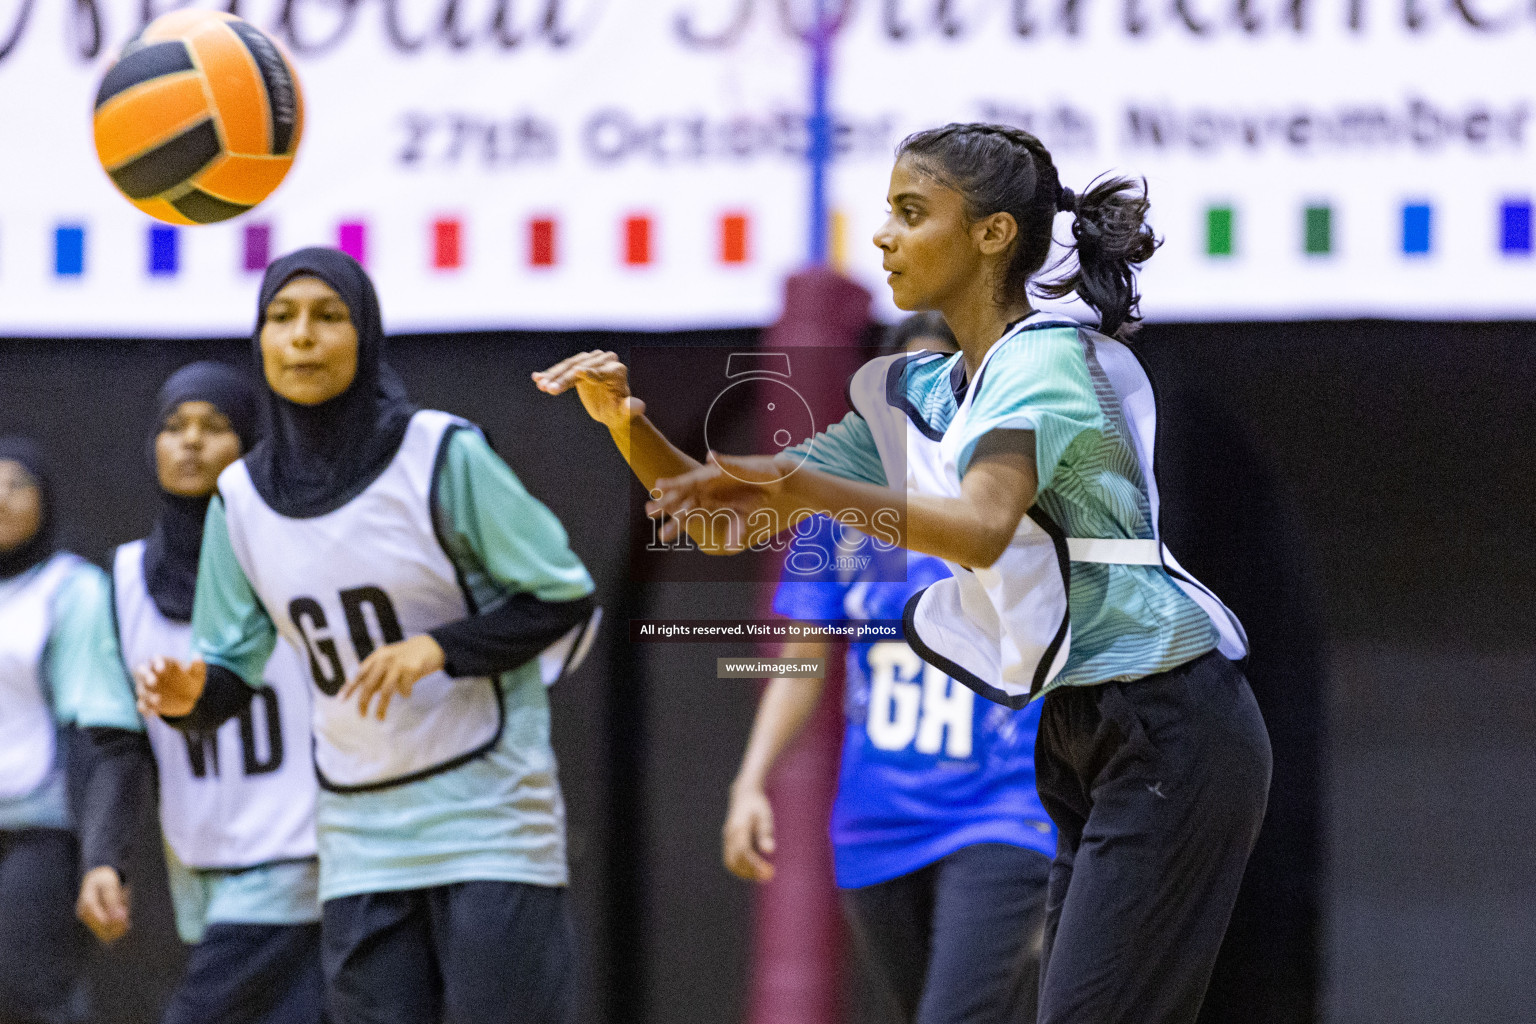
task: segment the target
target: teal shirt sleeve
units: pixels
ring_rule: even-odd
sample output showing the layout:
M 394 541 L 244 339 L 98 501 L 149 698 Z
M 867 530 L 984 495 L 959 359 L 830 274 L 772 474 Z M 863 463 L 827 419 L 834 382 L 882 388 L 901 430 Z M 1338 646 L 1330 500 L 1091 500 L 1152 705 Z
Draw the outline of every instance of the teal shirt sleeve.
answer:
M 258 598 L 237 559 L 229 539 L 225 508 L 217 494 L 210 503 L 205 523 L 192 618 L 192 647 L 195 654 L 210 664 L 220 666 L 238 675 L 254 689 L 264 686 L 264 670 L 278 640 L 274 623 Z
M 886 475 L 871 429 L 862 415 L 851 411 L 842 420 L 803 442 L 785 450 L 786 454 L 802 456 L 806 466 L 842 478 L 888 487 Z
M 54 595 L 53 625 L 45 650 L 44 662 L 57 720 L 83 727 L 105 727 L 143 731 L 132 684 L 122 659 L 116 635 L 110 579 L 98 566 L 83 563 Z
M 513 471 L 493 450 L 478 431 L 464 429 L 453 434 L 436 484 L 434 518 L 442 542 L 482 612 L 510 593 L 530 593 L 544 602 L 574 601 L 591 593 L 595 587 L 582 561 L 570 550 L 567 533 L 555 515 L 526 489 Z
M 1039 491 L 1049 489 L 1068 450 L 1086 431 L 1103 432 L 1105 423 L 1075 328 L 1027 330 L 1001 343 L 1004 347 L 988 360 L 962 433 L 957 464 L 959 474 L 963 478 L 979 441 L 988 433 L 1002 429 L 1034 431 Z

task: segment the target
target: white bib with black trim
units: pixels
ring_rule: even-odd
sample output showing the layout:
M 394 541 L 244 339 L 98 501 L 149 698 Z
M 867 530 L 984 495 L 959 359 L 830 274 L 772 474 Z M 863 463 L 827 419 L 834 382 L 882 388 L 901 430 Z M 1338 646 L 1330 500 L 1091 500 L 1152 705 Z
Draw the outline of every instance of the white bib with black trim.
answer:
M 315 810 L 317 787 L 310 759 L 310 697 L 306 666 L 288 643 L 280 639 L 264 673 L 265 688 L 256 690 L 248 708 L 211 734 L 185 734 L 152 715 L 144 723 L 158 766 L 160 823 L 166 840 L 180 863 L 196 869 L 238 869 L 278 861 L 308 858 L 316 855 Z M 149 595 L 143 569 L 144 541 L 136 541 L 117 548 L 113 565 L 114 608 L 122 656 L 130 671 L 158 656 L 191 660 L 191 625 L 165 618 Z
M 1213 594 L 1184 572 L 1162 541 L 1158 524 L 1159 498 L 1153 467 L 1157 407 L 1150 380 L 1131 348 L 1066 319 L 1035 313 L 1010 332 L 1065 326 L 1077 329 L 1084 345 L 1091 347 L 1121 405 L 1148 492 L 1155 539 L 1068 538 L 1036 507 L 1022 519 L 1010 545 L 992 567 L 973 569 L 947 562 L 953 576 L 922 590 L 908 604 L 904 621 L 908 641 L 925 659 L 993 701 L 1018 708 L 1061 673 L 1071 649 L 1069 598 L 1071 561 L 1158 565 L 1210 616 L 1221 636 L 1220 651 L 1234 660 L 1247 655 L 1247 639 L 1238 620 Z M 906 399 L 906 362 L 945 357 L 894 355 L 873 360 L 858 371 L 849 387 L 853 405 L 870 426 L 891 486 L 904 479 L 907 493 L 960 497 L 958 464 L 960 441 L 988 362 L 1003 347 L 1002 339 L 990 349 L 946 430 L 931 427 Z
M 440 461 L 453 431 L 474 427 L 446 413 L 426 410 L 415 413 L 392 463 L 363 492 L 339 509 L 312 518 L 289 518 L 274 511 L 259 497 L 243 459 L 226 468 L 219 481 L 232 547 L 253 588 L 284 638 L 306 655 L 311 679 L 316 766 L 322 786 L 336 791 L 360 791 L 401 784 L 451 768 L 489 750 L 498 741 L 504 720 L 499 683 L 487 677 L 453 679 L 440 670 L 418 680 L 409 698 L 393 697 L 385 720 L 360 716 L 355 702 L 342 702 L 336 695 L 371 651 L 472 614 L 470 599 L 438 537 L 433 518 L 433 490 Z
M 42 671 L 42 657 L 53 626 L 52 605 L 55 594 L 81 562 L 77 556 L 60 552 L 41 565 L 0 584 L 0 799 L 14 799 L 33 793 L 48 777 L 56 756 L 57 727 Z

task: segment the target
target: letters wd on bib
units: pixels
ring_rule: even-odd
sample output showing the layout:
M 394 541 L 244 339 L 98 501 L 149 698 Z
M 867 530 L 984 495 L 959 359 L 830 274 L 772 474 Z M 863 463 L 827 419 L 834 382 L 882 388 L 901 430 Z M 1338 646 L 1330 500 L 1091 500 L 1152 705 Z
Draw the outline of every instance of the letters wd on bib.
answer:
M 118 196 L 92 156 L 89 114 L 100 74 L 147 19 L 172 5 L 108 0 L 58 5 L 0 0 L 0 136 L 16 147 L 0 172 L 0 188 L 17 199 L 0 214 L 0 335 L 243 335 L 250 294 L 270 257 L 306 244 L 338 245 L 365 261 L 388 300 L 392 331 L 759 326 L 778 316 L 783 279 L 804 256 L 807 56 L 800 37 L 808 4 L 753 0 L 325 2 L 321 0 L 241 0 L 233 6 L 287 49 L 305 86 L 307 141 L 287 181 L 267 204 L 226 224 L 184 229 L 150 222 Z M 1536 314 L 1531 235 L 1536 82 L 1507 73 L 1527 60 L 1536 14 L 1506 0 L 1474 0 L 1432 7 L 1411 0 L 976 2 L 890 0 L 851 4 L 833 49 L 836 158 L 830 183 L 835 259 L 867 286 L 880 282 L 879 255 L 867 239 L 880 220 L 893 147 L 909 130 L 953 120 L 1008 121 L 1040 134 L 1074 189 L 1106 169 L 1147 177 L 1163 249 L 1142 278 L 1152 321 L 1318 317 L 1517 318 Z M 44 139 L 49 160 L 19 141 Z
M 144 719 L 158 769 L 159 813 L 165 840 L 180 863 L 194 869 L 236 869 L 315 856 L 315 786 L 312 765 L 308 681 L 305 667 L 291 646 L 279 643 L 266 667 L 263 686 L 242 713 L 209 735 L 183 733 L 152 714 Z M 144 541 L 136 541 L 117 548 L 112 565 L 114 608 L 124 664 L 141 666 L 156 657 L 192 658 L 191 624 L 171 621 L 155 606 L 143 578 Z

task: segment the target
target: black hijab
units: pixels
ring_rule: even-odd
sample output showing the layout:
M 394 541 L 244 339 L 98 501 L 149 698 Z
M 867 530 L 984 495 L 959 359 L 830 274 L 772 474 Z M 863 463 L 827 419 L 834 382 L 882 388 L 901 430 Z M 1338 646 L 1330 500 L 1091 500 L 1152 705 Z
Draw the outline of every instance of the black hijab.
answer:
M 35 443 L 29 439 L 18 436 L 0 437 L 0 460 L 13 461 L 21 465 L 36 484 L 40 493 L 40 518 L 38 527 L 32 536 L 14 548 L 0 552 L 0 580 L 13 578 L 47 559 L 54 551 L 53 495 L 45 464 Z
M 346 392 L 316 406 L 305 406 L 290 402 L 267 388 L 270 432 L 245 458 L 255 487 L 265 503 L 280 515 L 307 519 L 334 511 L 358 495 L 384 471 L 398 450 L 415 409 L 406 396 L 404 384 L 385 360 L 385 343 L 377 294 L 366 272 L 354 259 L 336 249 L 305 248 L 283 257 L 268 266 L 261 288 L 254 345 L 258 369 L 262 364 L 260 336 L 268 305 L 283 286 L 296 277 L 313 276 L 331 286 L 347 306 L 358 337 L 357 374 Z
M 144 566 L 146 585 L 155 605 L 167 618 L 182 622 L 190 621 L 205 517 L 211 496 L 193 497 L 176 496 L 162 490 L 160 511 L 145 547 Z M 240 440 L 242 453 L 250 450 L 257 440 L 259 407 L 256 388 L 246 375 L 222 363 L 205 361 L 189 364 L 176 371 L 163 385 L 157 399 L 158 411 L 149 442 L 151 469 L 155 473 L 154 439 L 183 402 L 205 401 L 216 407 L 228 420 Z

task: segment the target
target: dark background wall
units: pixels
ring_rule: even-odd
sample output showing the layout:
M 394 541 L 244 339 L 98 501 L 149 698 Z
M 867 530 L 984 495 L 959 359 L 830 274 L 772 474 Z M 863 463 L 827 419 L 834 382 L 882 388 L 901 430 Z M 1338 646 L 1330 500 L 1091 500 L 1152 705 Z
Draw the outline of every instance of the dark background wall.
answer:
M 1338 1022 L 1526 1021 L 1536 1000 L 1536 920 L 1536 804 L 1528 795 L 1536 771 L 1531 688 L 1536 679 L 1536 602 L 1531 591 L 1536 554 L 1533 326 L 1528 324 L 1358 323 L 1181 326 L 1147 329 L 1145 347 L 1177 405 L 1196 412 L 1169 436 L 1180 497 L 1226 533 L 1202 539 L 1195 519 L 1170 523 L 1204 574 L 1240 605 L 1263 605 L 1284 648 L 1271 653 L 1256 639 L 1253 673 L 1258 692 L 1260 663 L 1306 656 L 1320 635 L 1325 671 L 1309 736 L 1303 703 L 1274 688 L 1305 673 L 1271 673 L 1269 690 L 1286 714 L 1269 717 L 1277 745 L 1276 798 L 1283 783 L 1302 790 L 1306 780 L 1282 775 L 1280 757 L 1305 766 L 1294 745 L 1318 742 L 1323 849 L 1322 1008 Z M 1276 522 L 1282 544 L 1247 544 L 1253 523 Z M 1243 564 L 1253 550 L 1268 552 L 1269 562 Z
M 1139 342 L 1159 381 L 1165 427 L 1159 455 L 1169 538 L 1189 568 L 1225 595 L 1247 622 L 1256 647 L 1250 671 L 1276 743 L 1277 767 L 1268 823 L 1210 1000 L 1208 1019 L 1367 1022 L 1527 1020 L 1536 991 L 1536 803 L 1524 795 L 1536 770 L 1530 685 L 1536 669 L 1533 480 L 1531 325 L 1356 323 L 1150 326 Z M 755 691 L 714 681 L 709 647 L 628 644 L 626 620 L 640 616 L 748 616 L 755 605 L 750 586 L 727 584 L 637 584 L 627 570 L 633 495 L 622 459 L 572 398 L 552 400 L 532 389 L 527 373 L 579 348 L 624 346 L 620 335 L 482 334 L 397 338 L 391 355 L 417 400 L 479 421 L 520 476 L 564 521 L 609 610 L 604 640 L 587 669 L 555 690 L 556 742 L 569 804 L 574 888 L 591 981 L 586 1021 L 718 1024 L 739 1018 L 749 961 L 750 891 L 719 867 L 718 838 L 726 791 L 749 726 Z M 0 429 L 39 436 L 55 464 L 66 543 L 94 559 L 148 529 L 155 501 L 143 451 L 156 387 L 174 367 L 200 356 L 244 362 L 245 342 L 0 340 Z M 150 861 L 142 873 L 137 935 L 99 957 L 97 982 L 111 1021 L 150 1020 L 180 957 Z M 751 344 L 745 331 L 644 338 L 686 344 Z

